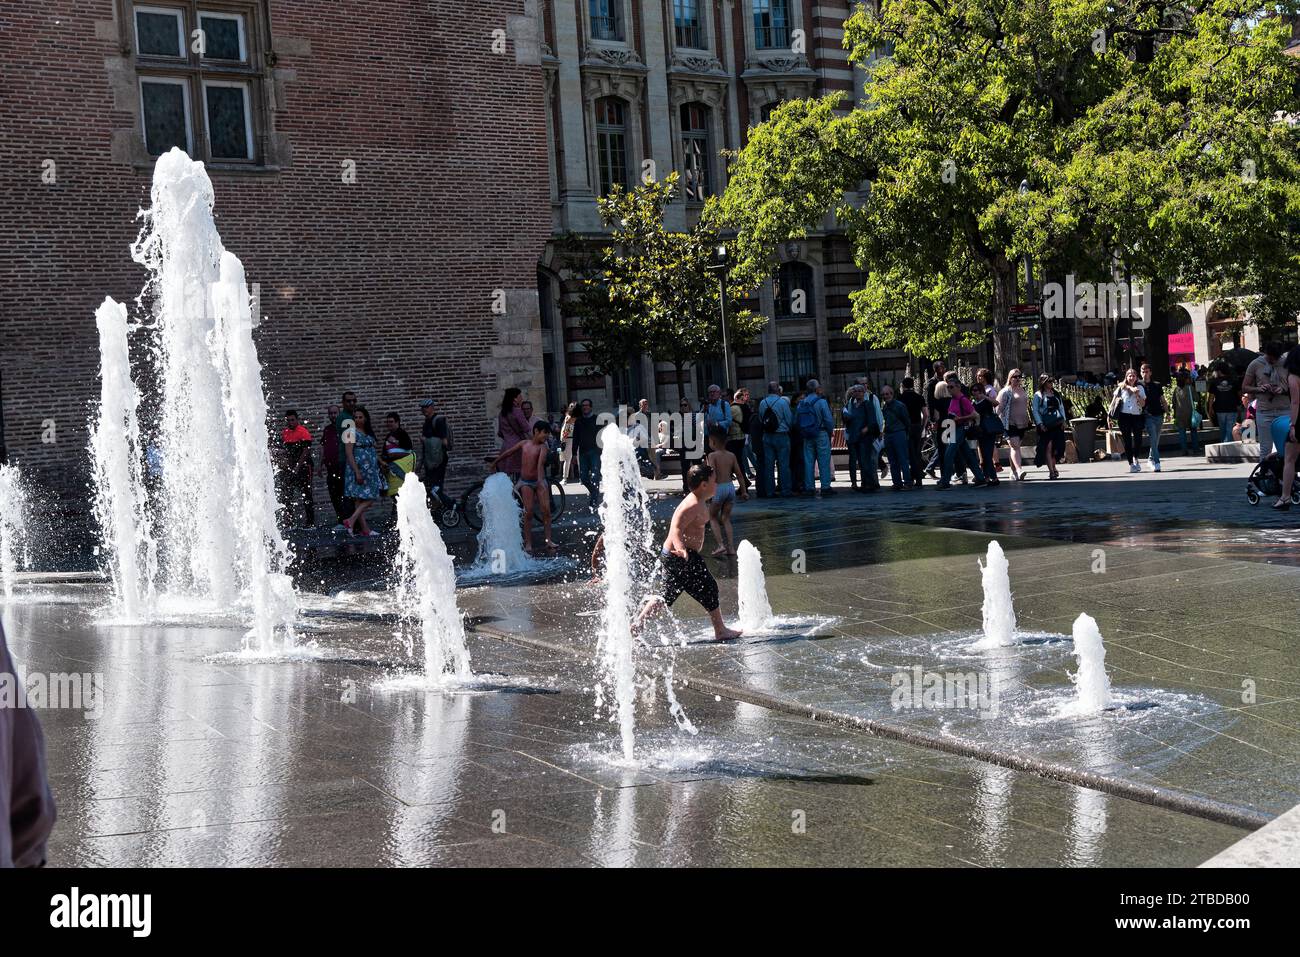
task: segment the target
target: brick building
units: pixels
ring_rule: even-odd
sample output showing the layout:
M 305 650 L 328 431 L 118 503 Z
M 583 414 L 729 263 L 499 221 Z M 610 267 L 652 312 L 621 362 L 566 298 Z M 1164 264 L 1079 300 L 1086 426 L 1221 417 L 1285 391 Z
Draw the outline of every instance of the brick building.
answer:
M 296 406 L 316 431 L 326 404 L 351 387 L 376 416 L 394 409 L 418 423 L 418 398 L 433 394 L 449 413 L 467 462 L 494 446 L 493 409 L 505 384 L 541 390 L 536 268 L 552 227 L 547 192 L 545 89 L 537 42 L 538 0 L 429 0 L 358 7 L 314 0 L 54 0 L 6 5 L 0 11 L 0 394 L 8 453 L 39 479 L 76 496 L 84 485 L 87 416 L 98 394 L 95 308 L 106 294 L 130 302 L 146 278 L 129 254 L 138 207 L 147 206 L 153 156 L 176 144 L 206 162 L 215 187 L 217 228 L 260 288 L 264 318 L 256 334 L 272 408 Z
M 647 356 L 613 377 L 593 374 L 576 320 L 564 317 L 564 301 L 579 291 L 566 258 L 574 235 L 594 246 L 605 242 L 596 203 L 615 181 L 634 187 L 649 159 L 657 176 L 680 171 L 683 193 L 668 211 L 668 226 L 681 227 L 698 219 L 706 199 L 727 186 L 722 151 L 742 148 L 751 127 L 763 121 L 781 101 L 840 92 L 848 109 L 862 98 L 865 74 L 849 64 L 842 45 L 843 25 L 857 3 L 844 0 L 548 0 L 544 5 L 542 59 L 546 76 L 551 202 L 555 238 L 543 257 L 539 281 L 547 389 L 552 398 L 592 398 L 600 408 L 646 396 L 659 408 L 676 409 L 677 389 L 674 369 Z M 770 318 L 759 341 L 736 354 L 736 383 L 765 394 L 765 382 L 777 378 L 790 388 L 815 375 L 836 395 L 861 374 L 901 378 L 909 358 L 898 350 L 869 350 L 842 329 L 852 315 L 848 294 L 862 284 L 849 244 L 828 219 L 820 229 L 777 250 L 773 278 L 747 306 Z M 688 395 L 697 399 L 710 382 L 723 381 L 721 362 L 698 362 L 692 370 Z M 791 306 L 794 299 L 803 299 L 803 311 Z

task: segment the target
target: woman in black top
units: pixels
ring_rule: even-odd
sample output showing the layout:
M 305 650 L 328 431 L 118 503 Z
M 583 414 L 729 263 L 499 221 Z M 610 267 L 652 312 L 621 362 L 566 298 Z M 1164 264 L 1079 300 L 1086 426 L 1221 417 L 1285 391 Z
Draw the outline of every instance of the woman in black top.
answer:
M 1216 368 L 1211 374 L 1208 388 L 1213 400 L 1213 410 L 1220 429 L 1220 443 L 1232 442 L 1232 429 L 1237 421 L 1240 402 L 1240 389 L 1235 378 L 1221 368 Z

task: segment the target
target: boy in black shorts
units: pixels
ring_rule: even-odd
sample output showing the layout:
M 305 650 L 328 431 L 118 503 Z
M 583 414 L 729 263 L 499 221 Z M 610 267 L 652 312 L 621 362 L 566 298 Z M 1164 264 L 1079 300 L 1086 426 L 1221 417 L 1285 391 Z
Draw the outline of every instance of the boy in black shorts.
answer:
M 706 503 L 717 487 L 713 469 L 703 463 L 691 467 L 687 477 L 689 491 L 674 513 L 661 555 L 664 578 L 663 595 L 648 598 L 633 625 L 633 633 L 639 632 L 645 622 L 671 605 L 684 592 L 696 600 L 709 614 L 717 641 L 739 638 L 742 632 L 725 627 L 720 610 L 718 586 L 701 555 L 709 513 Z

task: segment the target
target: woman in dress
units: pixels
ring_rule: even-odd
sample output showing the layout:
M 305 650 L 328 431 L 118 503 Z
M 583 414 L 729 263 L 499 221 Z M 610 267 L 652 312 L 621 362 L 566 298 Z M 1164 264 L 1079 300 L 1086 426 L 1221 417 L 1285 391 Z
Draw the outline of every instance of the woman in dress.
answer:
M 574 434 L 574 425 L 580 413 L 579 404 L 573 401 L 567 408 L 560 434 L 561 448 L 561 474 L 563 482 L 573 481 L 576 477 L 577 457 L 575 453 Z
M 381 481 L 377 443 L 368 411 L 363 407 L 358 407 L 353 414 L 354 428 L 346 432 L 342 438 L 346 464 L 344 471 L 344 495 L 355 502 L 355 508 L 351 516 L 343 521 L 342 526 L 354 535 L 371 537 L 379 535 L 366 524 L 366 512 L 381 496 Z

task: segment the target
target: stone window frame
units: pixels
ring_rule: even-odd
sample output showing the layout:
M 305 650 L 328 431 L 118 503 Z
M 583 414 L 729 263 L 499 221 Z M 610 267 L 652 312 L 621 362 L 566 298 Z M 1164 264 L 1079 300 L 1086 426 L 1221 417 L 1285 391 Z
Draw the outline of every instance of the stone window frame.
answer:
M 131 159 L 137 167 L 152 168 L 157 157 L 149 153 L 144 132 L 143 83 L 151 78 L 183 85 L 186 92 L 189 155 L 211 169 L 226 171 L 260 171 L 279 168 L 272 164 L 270 141 L 273 130 L 273 91 L 269 68 L 275 59 L 272 49 L 268 0 L 118 0 L 115 5 L 121 54 L 133 79 L 134 94 L 128 107 L 133 116 Z M 248 107 L 246 122 L 250 137 L 251 158 L 211 158 L 205 88 L 205 83 L 244 85 Z M 190 49 L 201 12 L 228 17 L 240 14 L 246 59 L 237 63 L 201 58 Z M 139 54 L 136 41 L 136 10 L 181 11 L 185 60 Z
M 778 264 L 777 268 L 772 277 L 772 317 L 781 322 L 793 322 L 817 319 L 817 291 L 818 281 L 817 270 L 813 264 L 800 259 L 789 259 Z M 783 313 L 779 311 L 780 297 L 776 294 L 782 271 L 788 269 L 792 271 L 797 268 L 805 271 L 808 288 L 796 287 L 805 293 L 806 311 L 802 313 Z
M 591 9 L 592 0 L 585 0 L 580 4 L 582 23 L 582 37 L 586 43 L 595 46 L 608 46 L 618 48 L 632 48 L 631 36 L 634 22 L 632 7 L 632 0 L 610 0 L 611 6 L 619 8 L 618 14 L 621 37 L 617 38 L 599 37 L 595 35 Z
M 803 5 L 797 0 L 785 0 L 788 17 L 788 28 L 790 35 L 785 46 L 759 47 L 757 41 L 755 15 L 755 0 L 744 0 L 745 5 L 743 21 L 746 40 L 746 49 L 749 56 L 758 56 L 790 54 L 794 31 L 803 29 Z M 766 2 L 775 2 L 775 0 L 766 0 Z
M 721 145 L 726 143 L 725 132 L 725 120 L 727 89 L 726 83 L 701 80 L 682 80 L 673 78 L 670 89 L 670 128 L 672 137 L 674 168 L 684 174 L 686 167 L 684 136 L 681 126 L 681 108 L 686 105 L 697 103 L 707 108 L 707 132 L 710 150 L 709 177 L 708 187 L 710 196 L 720 195 L 726 186 L 726 165 L 721 155 Z M 686 200 L 684 185 L 680 196 L 690 207 L 703 207 L 705 200 Z
M 616 94 L 597 98 L 593 104 L 595 148 L 596 161 L 595 172 L 595 187 L 598 196 L 608 196 L 610 191 L 605 189 L 604 176 L 605 170 L 601 160 L 600 140 L 603 126 L 612 131 L 613 127 L 603 123 L 597 111 L 602 103 L 611 102 L 619 104 L 622 111 L 621 119 L 622 155 L 623 175 L 620 180 L 611 179 L 610 186 L 620 185 L 627 189 L 632 188 L 636 178 L 633 173 L 632 150 L 631 151 L 632 131 L 630 126 L 631 104 Z
M 596 102 L 610 96 L 623 101 L 625 107 L 626 141 L 625 147 L 628 166 L 628 187 L 633 188 L 640 183 L 642 166 L 645 156 L 642 128 L 642 92 L 644 80 L 640 73 L 605 71 L 583 68 L 583 103 L 589 186 L 596 197 L 602 196 L 601 190 L 596 115 Z
M 718 49 L 712 26 L 715 22 L 715 5 L 719 0 L 696 0 L 700 29 L 703 39 L 702 46 L 685 46 L 678 43 L 676 17 L 676 0 L 666 0 L 668 7 L 668 32 L 672 49 L 693 52 L 714 52 Z

